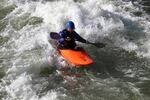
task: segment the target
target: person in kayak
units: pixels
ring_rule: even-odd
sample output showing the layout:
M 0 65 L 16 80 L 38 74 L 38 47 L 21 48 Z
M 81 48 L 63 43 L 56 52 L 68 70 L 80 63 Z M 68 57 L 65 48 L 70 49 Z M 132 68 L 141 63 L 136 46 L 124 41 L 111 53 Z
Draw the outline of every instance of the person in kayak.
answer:
M 78 41 L 84 43 L 91 44 L 96 46 L 98 44 L 92 43 L 90 42 L 80 36 L 75 30 L 75 26 L 74 22 L 70 21 L 69 20 L 66 24 L 66 28 L 63 30 L 59 32 L 59 35 L 62 37 L 58 40 L 59 44 L 59 48 L 62 49 L 71 49 L 80 50 L 81 48 L 80 47 L 76 45 L 76 41 Z M 98 43 L 99 47 L 103 48 L 104 46 L 105 48 L 105 44 L 101 43 Z
M 62 38 L 60 39 L 59 40 L 59 48 L 63 48 L 74 49 L 80 48 L 75 44 L 77 43 L 74 41 L 78 41 L 84 43 L 90 43 L 90 42 L 81 37 L 78 33 L 75 32 L 75 25 L 72 21 L 68 21 L 66 25 L 66 28 L 60 32 L 59 33 Z

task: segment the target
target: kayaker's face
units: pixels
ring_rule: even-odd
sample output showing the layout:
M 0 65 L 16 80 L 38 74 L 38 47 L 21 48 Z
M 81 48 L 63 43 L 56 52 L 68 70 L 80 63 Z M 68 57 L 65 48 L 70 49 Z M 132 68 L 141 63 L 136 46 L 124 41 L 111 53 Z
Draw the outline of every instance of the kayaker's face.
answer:
M 67 29 L 70 33 L 74 31 L 75 30 L 69 28 Z

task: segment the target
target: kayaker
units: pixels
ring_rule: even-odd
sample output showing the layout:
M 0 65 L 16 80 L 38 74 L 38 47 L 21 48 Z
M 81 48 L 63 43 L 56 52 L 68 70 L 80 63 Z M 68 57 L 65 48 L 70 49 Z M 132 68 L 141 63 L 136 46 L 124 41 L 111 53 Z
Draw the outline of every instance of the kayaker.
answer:
M 74 41 L 78 41 L 84 43 L 90 43 L 90 42 L 81 37 L 75 30 L 75 25 L 72 21 L 68 21 L 66 24 L 66 28 L 60 32 L 59 33 L 62 38 L 60 39 L 59 40 L 59 48 L 66 48 L 71 49 L 69 48 L 74 49 L 80 48 L 75 44 L 77 43 Z

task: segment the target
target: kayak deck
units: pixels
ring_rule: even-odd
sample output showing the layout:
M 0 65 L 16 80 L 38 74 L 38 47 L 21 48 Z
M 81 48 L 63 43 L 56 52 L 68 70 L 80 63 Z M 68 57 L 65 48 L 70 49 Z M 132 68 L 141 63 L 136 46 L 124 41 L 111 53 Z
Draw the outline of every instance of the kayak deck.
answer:
M 93 64 L 93 60 L 88 56 L 84 50 L 79 51 L 68 49 L 59 49 L 60 55 L 66 60 L 70 63 L 75 65 L 76 66 L 81 66 L 79 67 L 84 66 L 88 65 Z

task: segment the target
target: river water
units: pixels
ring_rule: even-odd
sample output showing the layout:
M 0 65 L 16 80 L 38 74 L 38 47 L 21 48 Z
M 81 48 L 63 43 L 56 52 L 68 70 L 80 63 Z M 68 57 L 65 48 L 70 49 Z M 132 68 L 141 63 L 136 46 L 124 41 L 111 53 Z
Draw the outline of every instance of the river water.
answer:
M 1 100 L 150 100 L 150 27 L 149 2 L 148 0 L 139 1 L 141 0 L 135 1 L 133 6 L 130 0 L 58 0 L 0 0 L 0 80 L 0 96 Z M 61 57 L 57 55 L 52 45 L 52 41 L 49 37 L 49 33 L 52 31 L 58 32 L 63 29 L 67 20 L 71 20 L 75 22 L 76 26 L 76 31 L 82 36 L 92 42 L 103 42 L 108 43 L 106 47 L 101 49 L 90 45 L 80 44 L 79 45 L 83 46 L 94 61 L 94 64 L 84 69 L 77 69 L 84 74 L 77 78 L 73 78 L 67 81 L 58 74 L 55 69 L 59 66 L 64 66 L 63 60 L 61 62 Z

